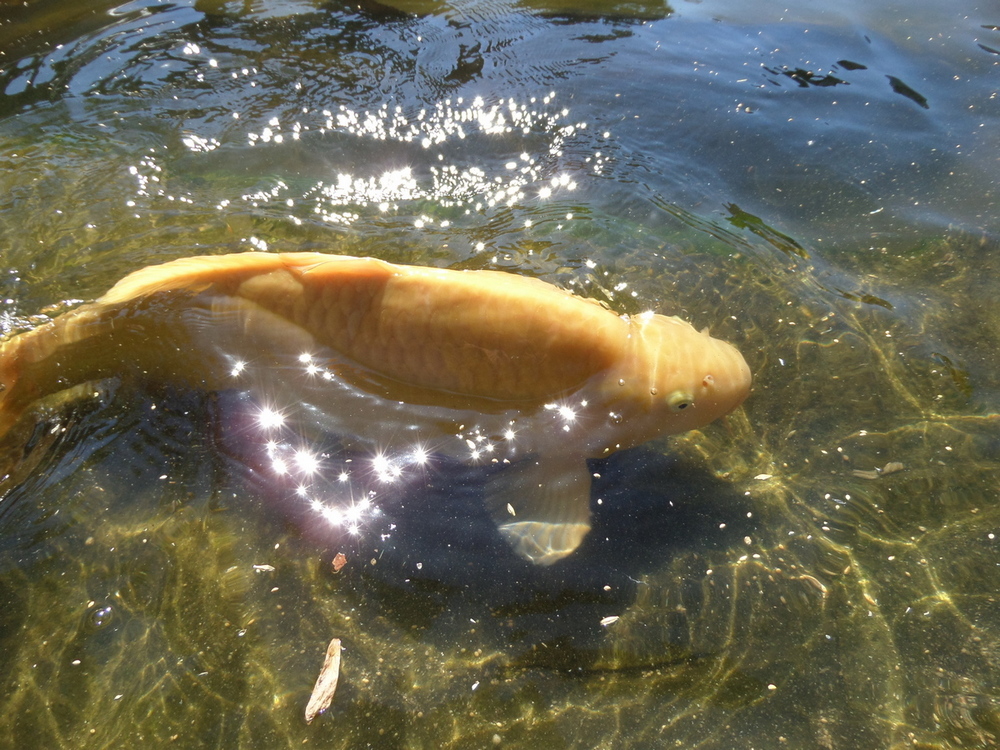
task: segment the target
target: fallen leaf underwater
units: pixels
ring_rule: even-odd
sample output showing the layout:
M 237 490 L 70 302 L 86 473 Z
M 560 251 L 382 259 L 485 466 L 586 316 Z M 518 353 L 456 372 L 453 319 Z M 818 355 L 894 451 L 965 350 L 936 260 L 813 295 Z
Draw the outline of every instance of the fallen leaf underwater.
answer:
M 316 431 L 345 436 L 371 447 L 375 471 L 390 481 L 402 462 L 422 465 L 431 454 L 503 466 L 490 479 L 485 501 L 503 537 L 522 558 L 548 565 L 574 552 L 590 529 L 591 474 L 586 462 L 667 435 L 701 427 L 739 407 L 750 391 L 751 375 L 737 349 L 677 318 L 648 313 L 628 318 L 542 281 L 497 271 L 459 271 L 392 264 L 375 259 L 306 253 L 251 253 L 194 257 L 145 268 L 127 276 L 99 299 L 0 344 L 0 437 L 36 412 L 45 399 L 68 391 L 82 396 L 96 380 L 117 378 L 215 391 L 248 391 L 274 473 L 296 478 L 299 492 L 332 524 L 350 523 L 350 516 L 326 506 L 310 484 L 323 458 L 281 436 Z

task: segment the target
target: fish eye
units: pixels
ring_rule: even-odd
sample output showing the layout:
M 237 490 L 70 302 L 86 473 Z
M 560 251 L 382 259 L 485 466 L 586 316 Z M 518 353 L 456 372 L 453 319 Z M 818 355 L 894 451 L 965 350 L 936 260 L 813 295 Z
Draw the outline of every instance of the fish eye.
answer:
M 681 412 L 693 406 L 693 397 L 689 392 L 683 391 L 676 391 L 667 396 L 667 404 L 672 412 Z

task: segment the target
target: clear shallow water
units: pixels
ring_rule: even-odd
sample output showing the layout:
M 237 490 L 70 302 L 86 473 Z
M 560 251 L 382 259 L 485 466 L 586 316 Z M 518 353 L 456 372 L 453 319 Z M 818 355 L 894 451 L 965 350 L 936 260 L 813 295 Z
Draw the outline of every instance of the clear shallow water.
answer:
M 5 328 L 25 329 L 146 264 L 197 253 L 316 249 L 461 268 L 500 267 L 545 277 L 631 313 L 651 307 L 688 318 L 741 347 L 757 378 L 743 411 L 708 429 L 617 455 L 599 467 L 595 532 L 566 565 L 534 570 L 504 549 L 480 503 L 487 471 L 442 459 L 430 477 L 380 487 L 379 513 L 348 534 L 303 519 L 287 488 L 262 469 L 260 447 L 240 437 L 246 406 L 237 393 L 142 392 L 116 382 L 44 424 L 28 447 L 8 445 L 0 517 L 4 731 L 17 746 L 105 746 L 130 740 L 190 747 L 484 747 L 992 747 L 1000 734 L 997 501 L 996 132 L 999 17 L 974 3 L 836 7 L 707 2 L 586 5 L 478 3 L 349 6 L 302 3 L 57 4 L 5 9 L 0 27 L 0 242 Z M 345 642 L 342 682 L 330 712 L 307 727 L 301 715 L 330 637 Z M 350 561 L 338 575 L 329 566 L 338 550 Z M 341 445 L 336 460 L 365 460 Z M 873 473 L 895 461 L 903 471 Z

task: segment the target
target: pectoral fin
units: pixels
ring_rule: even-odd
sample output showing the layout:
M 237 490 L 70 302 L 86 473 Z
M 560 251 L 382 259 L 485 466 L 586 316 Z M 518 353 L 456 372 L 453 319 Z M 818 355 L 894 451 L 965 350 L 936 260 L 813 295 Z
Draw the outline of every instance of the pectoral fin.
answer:
M 585 461 L 580 456 L 551 458 L 531 458 L 500 471 L 490 482 L 488 503 L 501 534 L 519 555 L 537 564 L 549 565 L 567 556 L 577 548 L 590 529 L 590 475 Z

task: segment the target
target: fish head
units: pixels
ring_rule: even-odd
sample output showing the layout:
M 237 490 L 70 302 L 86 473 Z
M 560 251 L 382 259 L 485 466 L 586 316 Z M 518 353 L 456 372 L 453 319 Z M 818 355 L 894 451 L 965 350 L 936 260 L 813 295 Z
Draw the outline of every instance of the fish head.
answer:
M 695 328 L 679 318 L 648 313 L 631 319 L 629 354 L 610 389 L 619 391 L 619 401 L 631 435 L 630 444 L 636 444 L 660 435 L 677 434 L 702 427 L 736 409 L 749 395 L 752 380 L 750 370 L 742 354 L 732 345 Z

